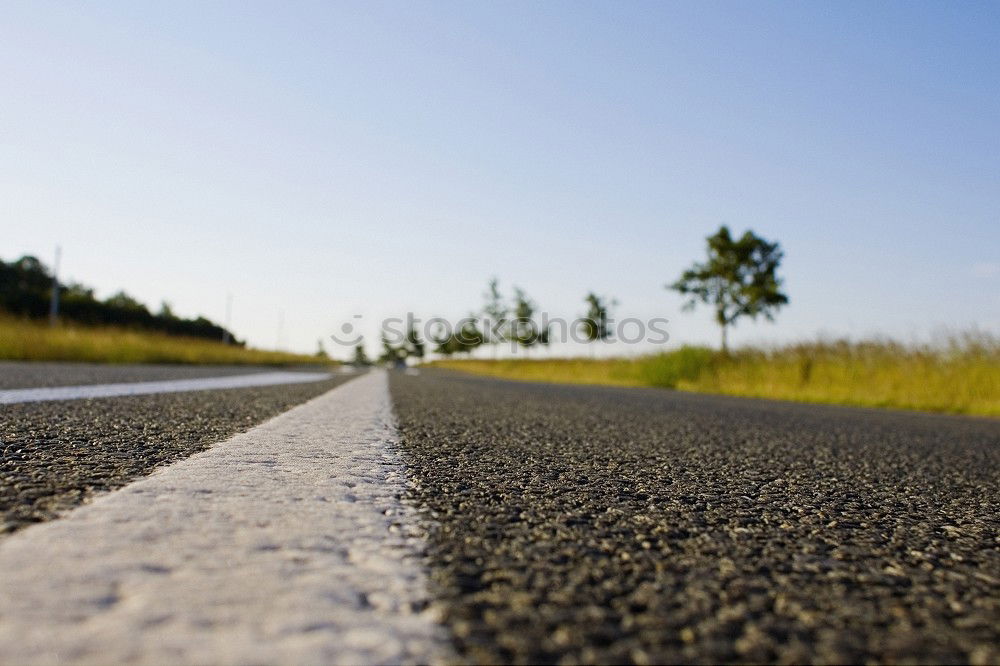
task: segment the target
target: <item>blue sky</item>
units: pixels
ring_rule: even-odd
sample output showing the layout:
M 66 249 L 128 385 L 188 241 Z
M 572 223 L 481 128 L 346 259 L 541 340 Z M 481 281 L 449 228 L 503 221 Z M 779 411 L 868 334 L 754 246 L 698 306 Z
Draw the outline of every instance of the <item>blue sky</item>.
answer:
M 662 288 L 703 252 L 703 238 L 723 223 L 781 241 L 787 253 L 783 271 L 791 303 L 774 324 L 739 325 L 734 342 L 784 341 L 830 335 L 924 338 L 943 328 L 1000 330 L 1000 7 L 997 3 L 707 2 L 77 3 L 11 2 L 0 7 L 0 212 L 3 259 L 34 252 L 46 260 L 62 244 L 64 276 L 94 285 L 102 296 L 122 287 L 152 305 L 168 300 L 179 313 L 224 319 L 226 293 L 233 293 L 233 328 L 263 348 L 279 344 L 306 352 L 353 314 L 362 314 L 371 339 L 377 320 L 403 312 L 458 317 L 477 307 L 488 277 L 522 287 L 556 317 L 578 315 L 588 289 L 618 298 L 618 316 L 668 317 L 673 342 L 717 342 L 709 311 L 680 312 L 680 299 Z

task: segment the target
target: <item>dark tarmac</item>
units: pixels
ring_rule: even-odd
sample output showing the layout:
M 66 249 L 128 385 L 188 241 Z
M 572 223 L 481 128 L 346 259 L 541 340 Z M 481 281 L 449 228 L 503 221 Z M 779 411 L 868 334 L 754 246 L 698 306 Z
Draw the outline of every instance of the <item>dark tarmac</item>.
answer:
M 1000 663 L 1000 421 L 898 412 L 816 406 L 660 391 L 518 383 L 426 370 L 416 377 L 394 372 L 391 383 L 413 487 L 411 497 L 428 521 L 427 561 L 437 600 L 462 659 L 482 663 L 842 662 Z
M 996 664 L 1000 657 L 1000 420 L 818 406 L 663 391 L 518 383 L 422 369 L 419 374 L 390 373 L 411 489 L 408 497 L 422 512 L 433 597 L 462 660 L 485 663 L 858 662 Z M 0 406 L 0 512 L 5 533 L 58 516 L 61 512 L 257 424 L 352 378 L 343 374 L 321 383 Z M 220 368 L 0 364 L 3 388 L 218 376 Z M 229 368 L 229 373 L 256 372 L 260 368 Z
M 353 375 L 336 375 L 328 380 L 303 384 L 95 399 L 0 405 L 0 534 L 53 518 L 100 492 L 116 489 L 158 467 L 182 459 L 283 412 L 350 379 Z M 208 377 L 259 372 L 262 368 L 223 366 L 167 366 L 0 363 L 0 385 L 9 388 Z

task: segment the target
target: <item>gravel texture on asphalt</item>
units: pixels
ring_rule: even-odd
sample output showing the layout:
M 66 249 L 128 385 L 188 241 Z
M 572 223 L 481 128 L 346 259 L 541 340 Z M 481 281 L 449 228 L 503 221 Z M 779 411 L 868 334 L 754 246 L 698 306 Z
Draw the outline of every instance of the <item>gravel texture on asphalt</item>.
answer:
M 318 382 L 255 388 L 7 405 L 0 407 L 0 533 L 10 532 L 29 524 L 48 520 L 90 498 L 94 493 L 116 489 L 158 467 L 189 456 L 351 379 L 350 374 Z
M 59 362 L 8 362 L 0 362 L 0 389 L 10 389 L 86 385 L 112 383 L 219 377 L 294 369 L 292 368 L 268 366 L 138 364 L 63 363 Z M 311 370 L 329 370 L 325 367 L 307 366 Z
M 421 558 L 422 546 L 412 508 L 401 501 L 406 488 L 384 371 L 374 371 L 258 426 L 84 506 L 60 519 L 14 534 L 0 542 L 0 665 L 146 664 L 159 665 L 437 664 L 452 661 L 447 634 L 428 610 L 428 592 Z
M 428 521 L 428 562 L 434 594 L 461 658 L 475 662 L 781 662 L 963 662 L 1000 663 L 1000 421 L 806 405 L 659 391 L 519 383 L 424 370 L 420 376 L 392 375 L 392 388 L 414 500 Z

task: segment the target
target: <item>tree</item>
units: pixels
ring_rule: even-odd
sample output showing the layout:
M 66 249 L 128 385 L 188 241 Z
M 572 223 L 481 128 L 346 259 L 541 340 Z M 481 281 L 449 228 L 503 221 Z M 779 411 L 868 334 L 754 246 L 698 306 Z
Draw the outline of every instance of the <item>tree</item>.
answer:
M 220 326 L 203 317 L 189 319 L 178 317 L 166 301 L 155 315 L 143 304 L 122 291 L 103 301 L 96 298 L 93 289 L 79 283 L 59 281 L 59 319 L 91 325 L 113 324 L 118 326 L 161 331 L 169 334 L 218 340 L 227 332 Z M 37 318 L 45 317 L 51 313 L 54 276 L 36 257 L 24 256 L 10 263 L 0 260 L 0 309 L 16 315 Z M 229 338 L 239 345 L 244 345 L 229 333 Z
M 325 349 L 325 348 L 321 339 L 317 340 L 318 347 L 315 356 L 319 359 L 327 359 L 329 358 L 328 354 Z
M 587 313 L 579 320 L 585 339 L 589 342 L 605 341 L 610 337 L 611 331 L 609 320 L 609 308 L 615 305 L 615 301 L 610 301 L 603 299 L 590 291 L 583 301 L 588 304 Z
M 450 356 L 457 351 L 457 344 L 454 339 L 454 335 L 444 324 L 438 323 L 429 337 L 435 346 L 433 351 L 444 356 Z
M 354 352 L 353 365 L 357 367 L 364 367 L 371 364 L 366 354 L 363 342 L 359 343 L 355 348 Z
M 459 351 L 464 352 L 469 354 L 484 343 L 485 338 L 483 333 L 479 329 L 475 315 L 471 315 L 463 321 L 456 334 L 460 347 Z
M 484 338 L 473 315 L 462 320 L 457 330 L 450 332 L 442 326 L 438 328 L 436 334 L 432 338 L 436 345 L 434 351 L 445 356 L 450 356 L 457 353 L 464 353 L 469 354 L 483 344 Z
M 784 255 L 778 243 L 767 241 L 748 230 L 737 240 L 733 239 L 727 226 L 723 225 L 715 234 L 707 238 L 707 262 L 695 264 L 681 275 L 680 279 L 666 287 L 689 297 L 683 308 L 690 311 L 700 302 L 714 306 L 716 322 L 721 326 L 721 343 L 723 352 L 728 351 L 728 327 L 734 325 L 740 317 L 748 316 L 752 319 L 762 316 L 772 322 L 778 309 L 789 302 L 787 297 L 781 290 L 782 280 L 775 274 Z
M 420 338 L 416 328 L 411 325 L 406 335 L 405 351 L 407 358 L 411 356 L 417 359 L 423 359 L 425 352 L 425 347 L 424 342 Z
M 105 304 L 121 310 L 130 311 L 144 311 L 148 312 L 146 306 L 122 290 L 120 290 L 108 298 L 104 302 Z
M 538 323 L 534 319 L 537 306 L 522 289 L 515 287 L 514 306 L 512 310 L 513 318 L 509 325 L 508 337 L 527 350 L 536 345 L 549 345 L 549 328 Z
M 499 280 L 495 277 L 489 281 L 488 289 L 484 294 L 485 303 L 482 312 L 486 321 L 484 333 L 485 342 L 493 347 L 495 357 L 496 353 L 496 346 L 506 339 L 509 310 L 499 289 Z
M 381 338 L 383 352 L 379 358 L 380 362 L 396 367 L 400 367 L 405 365 L 406 351 L 402 346 L 398 347 L 393 347 L 384 332 Z

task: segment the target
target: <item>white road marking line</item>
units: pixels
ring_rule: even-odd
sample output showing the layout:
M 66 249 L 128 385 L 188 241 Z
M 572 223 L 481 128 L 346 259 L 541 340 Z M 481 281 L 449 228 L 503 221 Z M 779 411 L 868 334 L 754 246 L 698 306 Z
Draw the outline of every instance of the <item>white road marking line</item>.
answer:
M 444 631 L 425 608 L 428 600 L 425 575 L 419 561 L 420 541 L 415 525 L 415 510 L 399 501 L 405 489 L 385 372 L 373 371 L 257 427 L 73 511 L 62 519 L 25 529 L 0 543 L 0 663 L 278 664 L 323 663 L 435 663 L 453 659 Z
M 106 384 L 0 390 L 0 404 L 125 396 L 221 389 L 229 389 L 320 381 L 329 378 L 332 374 L 325 372 L 298 372 L 277 371 L 220 377 Z

